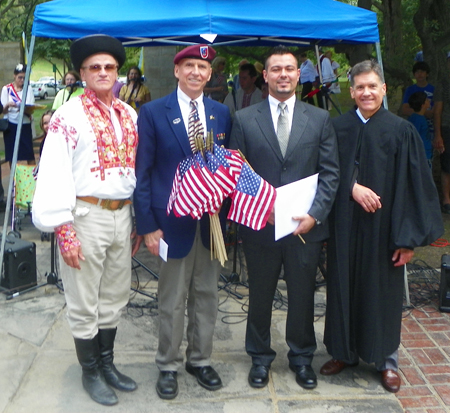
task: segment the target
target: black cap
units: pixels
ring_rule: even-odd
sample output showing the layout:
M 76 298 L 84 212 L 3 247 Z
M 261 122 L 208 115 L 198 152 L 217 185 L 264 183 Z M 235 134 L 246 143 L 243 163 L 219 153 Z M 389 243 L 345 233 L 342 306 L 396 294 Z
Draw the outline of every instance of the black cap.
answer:
M 117 61 L 120 69 L 126 60 L 125 50 L 121 42 L 117 39 L 107 35 L 100 34 L 96 34 L 83 37 L 73 42 L 70 48 L 70 55 L 75 70 L 79 72 L 83 61 L 90 56 L 100 53 L 104 53 L 112 55 Z

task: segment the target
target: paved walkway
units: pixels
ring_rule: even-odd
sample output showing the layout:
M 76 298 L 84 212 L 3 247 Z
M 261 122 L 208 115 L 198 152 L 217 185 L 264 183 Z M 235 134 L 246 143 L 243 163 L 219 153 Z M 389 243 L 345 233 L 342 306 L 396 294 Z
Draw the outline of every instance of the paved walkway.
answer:
M 155 278 L 141 267 L 134 271 L 132 287 L 148 295 L 130 291 L 130 305 L 123 314 L 116 344 L 116 364 L 139 383 L 139 389 L 131 394 L 119 393 L 119 405 L 107 408 L 94 403 L 82 389 L 80 368 L 77 362 L 72 339 L 64 316 L 65 306 L 64 297 L 55 285 L 48 285 L 10 300 L 0 293 L 0 413 L 24 413 L 151 412 L 171 412 L 296 413 L 377 413 L 439 413 L 450 412 L 450 315 L 436 310 L 436 302 L 404 313 L 400 362 L 403 385 L 397 396 L 386 392 L 379 383 L 379 375 L 372 366 L 361 363 L 358 367 L 345 369 L 339 376 L 325 377 L 318 374 L 318 387 L 312 391 L 303 390 L 296 383 L 293 373 L 288 370 L 284 334 L 286 308 L 281 299 L 275 305 L 272 334 L 273 346 L 278 355 L 271 369 L 270 383 L 265 389 L 255 390 L 248 385 L 247 378 L 250 361 L 244 350 L 245 313 L 247 289 L 241 286 L 232 286 L 243 298 L 239 299 L 223 289 L 220 293 L 220 310 L 217 321 L 213 362 L 224 382 L 224 388 L 216 392 L 210 392 L 198 386 L 194 379 L 182 369 L 179 374 L 180 394 L 174 401 L 161 401 L 154 390 L 158 373 L 154 360 L 157 343 L 158 320 L 154 300 L 148 296 L 155 295 L 156 283 Z M 50 271 L 50 242 L 40 240 L 40 234 L 26 217 L 22 224 L 22 238 L 37 243 L 38 283 L 46 283 L 45 274 Z M 317 373 L 323 363 L 329 359 L 323 344 L 323 316 L 325 301 L 325 287 L 320 287 L 316 294 L 316 312 L 318 316 L 315 324 L 318 346 L 313 366 Z M 158 272 L 158 263 L 150 258 L 144 250 L 137 257 L 153 271 Z M 286 297 L 284 283 L 280 280 L 279 287 L 281 297 Z M 2 178 L 7 187 L 7 172 Z M 447 246 L 441 253 L 449 253 Z M 4 215 L 0 214 L 0 226 Z

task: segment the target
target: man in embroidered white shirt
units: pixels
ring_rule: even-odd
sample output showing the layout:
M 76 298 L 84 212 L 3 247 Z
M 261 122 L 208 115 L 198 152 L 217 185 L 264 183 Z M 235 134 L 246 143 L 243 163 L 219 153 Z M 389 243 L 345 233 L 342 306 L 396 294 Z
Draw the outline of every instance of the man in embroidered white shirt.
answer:
M 138 387 L 132 379 L 120 373 L 113 363 L 113 347 L 121 311 L 128 301 L 131 275 L 130 259 L 131 255 L 130 235 L 132 226 L 130 201 L 136 182 L 134 167 L 137 141 L 136 113 L 130 106 L 113 97 L 112 89 L 118 75 L 118 70 L 125 62 L 125 52 L 121 42 L 107 35 L 92 35 L 76 40 L 71 47 L 71 58 L 74 66 L 86 83 L 85 94 L 72 99 L 56 111 L 52 118 L 42 155 L 33 206 L 33 222 L 41 231 L 55 232 L 62 258 L 61 273 L 67 305 L 67 317 L 74 340 L 78 359 L 82 367 L 82 384 L 94 401 L 104 405 L 114 405 L 119 401 L 112 387 L 122 391 L 133 391 Z

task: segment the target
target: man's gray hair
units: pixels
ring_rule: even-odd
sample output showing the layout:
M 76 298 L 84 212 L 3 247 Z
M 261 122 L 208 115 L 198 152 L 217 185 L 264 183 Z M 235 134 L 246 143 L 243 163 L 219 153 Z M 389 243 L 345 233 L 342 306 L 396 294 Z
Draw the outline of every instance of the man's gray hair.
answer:
M 351 87 L 355 86 L 354 85 L 354 77 L 360 75 L 364 73 L 374 72 L 380 79 L 381 83 L 385 83 L 383 72 L 380 65 L 374 60 L 366 60 L 356 64 L 352 69 L 350 74 L 351 78 L 350 77 Z

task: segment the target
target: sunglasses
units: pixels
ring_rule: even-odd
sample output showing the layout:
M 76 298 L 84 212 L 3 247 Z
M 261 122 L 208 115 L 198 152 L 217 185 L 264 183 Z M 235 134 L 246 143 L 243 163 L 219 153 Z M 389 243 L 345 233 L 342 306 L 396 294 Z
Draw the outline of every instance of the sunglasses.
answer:
M 82 67 L 82 69 L 87 69 L 91 72 L 99 72 L 103 69 L 102 68 L 107 72 L 112 72 L 118 69 L 118 65 L 112 64 L 101 65 L 95 64 L 97 65 L 91 65 Z

